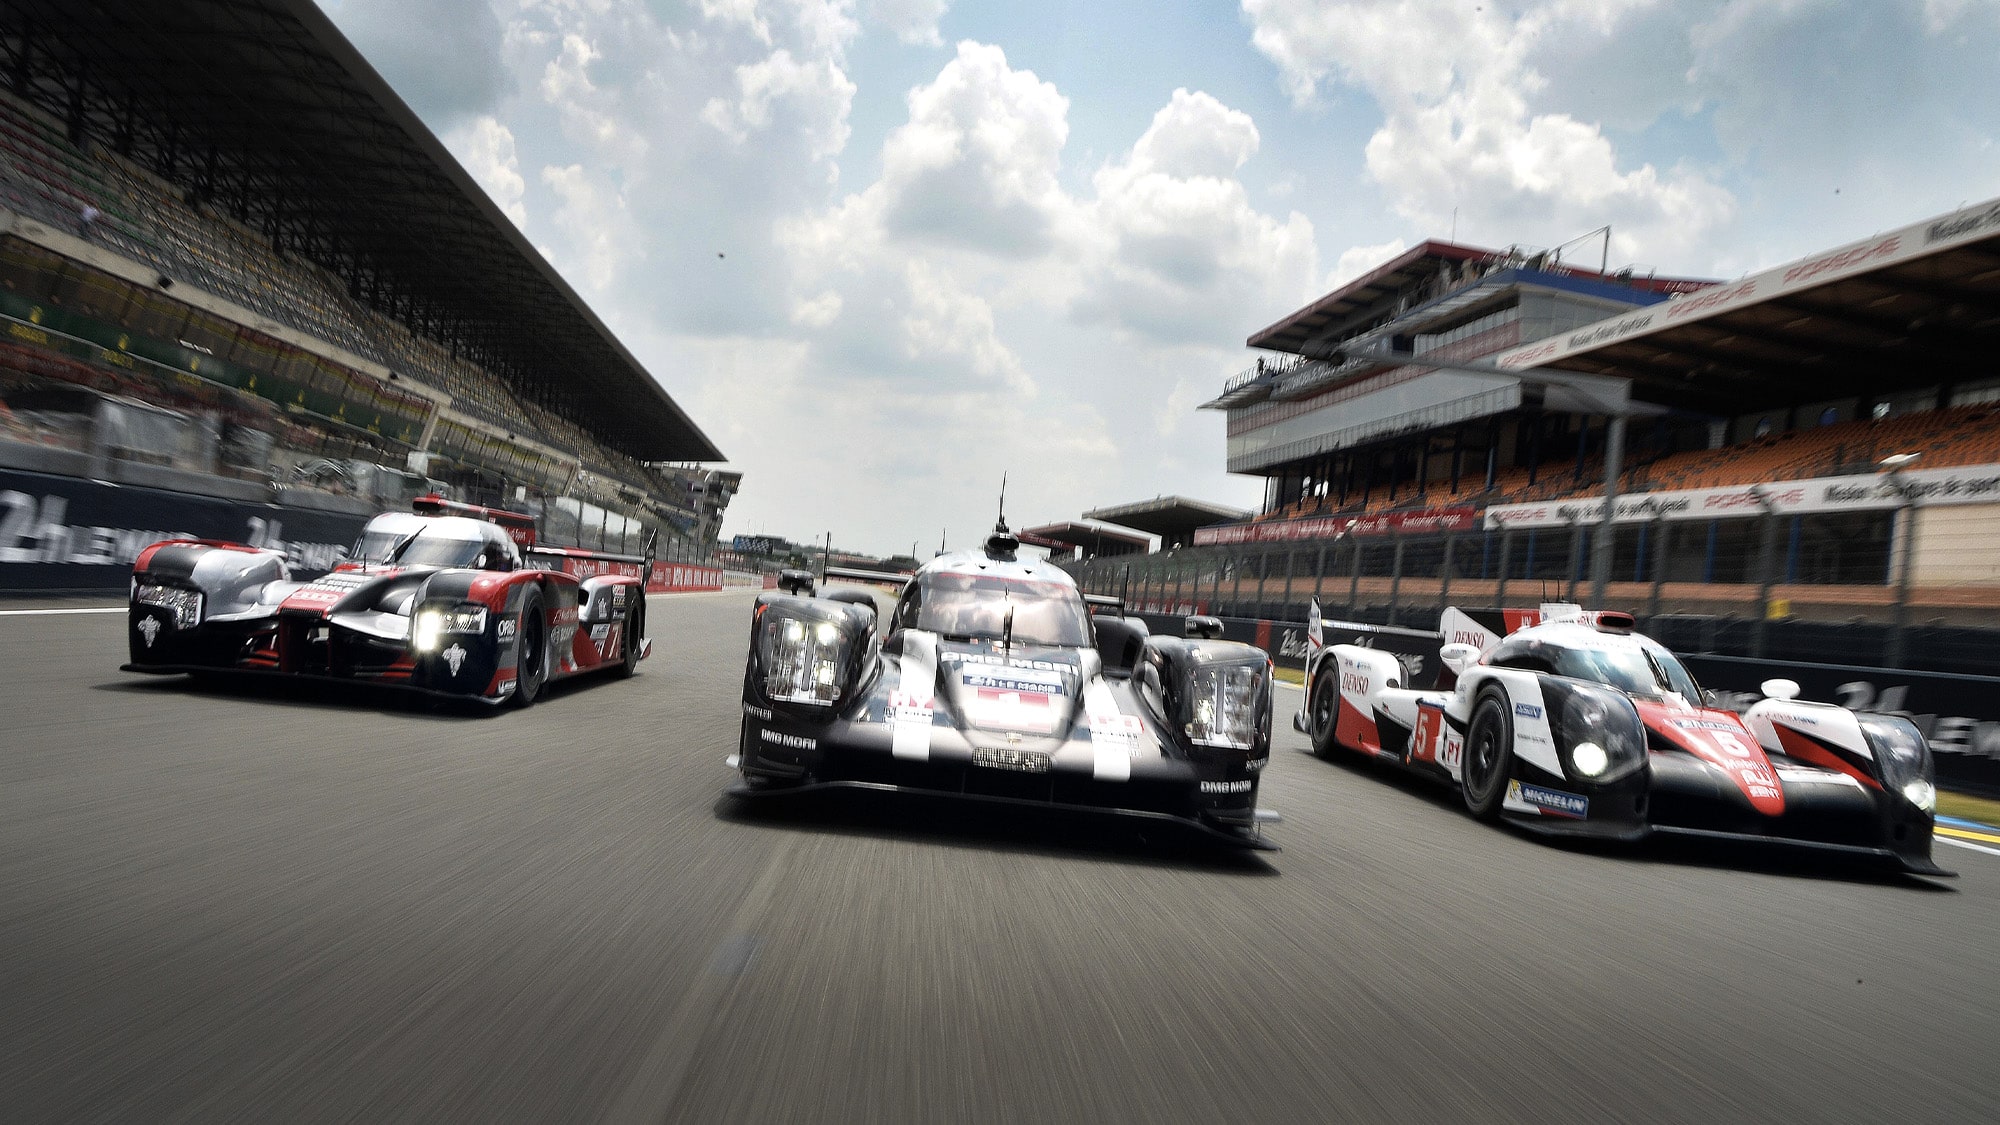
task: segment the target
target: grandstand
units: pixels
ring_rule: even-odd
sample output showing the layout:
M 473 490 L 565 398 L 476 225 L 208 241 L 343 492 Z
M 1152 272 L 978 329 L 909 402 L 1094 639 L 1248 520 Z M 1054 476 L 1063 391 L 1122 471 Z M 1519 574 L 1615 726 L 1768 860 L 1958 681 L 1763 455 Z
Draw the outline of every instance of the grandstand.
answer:
M 0 0 L 0 47 L 8 62 L 0 104 L 0 464 L 245 497 L 240 485 L 342 492 L 359 480 L 393 476 L 491 501 L 577 510 L 577 524 L 664 530 L 670 558 L 705 558 L 739 477 L 703 468 L 721 454 L 308 0 L 163 0 L 139 6 L 95 0 Z M 103 418 L 158 414 L 183 420 L 132 431 L 138 438 L 110 440 Z
M 1901 659 L 1904 633 L 2000 623 L 2000 407 L 2000 202 L 1992 200 L 1725 283 L 1569 267 L 1549 252 L 1425 243 L 1248 338 L 1266 352 L 1203 407 L 1227 412 L 1227 468 L 1266 478 L 1263 509 L 1242 522 L 1204 528 L 1174 557 L 1082 567 L 1087 582 L 1109 590 L 1130 582 L 1139 602 L 1296 618 L 1310 594 L 1357 618 L 1424 623 L 1442 604 L 1525 605 L 1550 596 L 1593 597 L 1599 576 L 1607 602 L 1636 609 L 1666 630 L 1685 617 L 1704 651 L 1777 651 L 1789 635 L 1797 658 Z M 1926 645 L 1925 661 L 2000 669 L 1989 633 L 1975 643 Z M 1607 486 L 1616 488 L 1601 552 Z

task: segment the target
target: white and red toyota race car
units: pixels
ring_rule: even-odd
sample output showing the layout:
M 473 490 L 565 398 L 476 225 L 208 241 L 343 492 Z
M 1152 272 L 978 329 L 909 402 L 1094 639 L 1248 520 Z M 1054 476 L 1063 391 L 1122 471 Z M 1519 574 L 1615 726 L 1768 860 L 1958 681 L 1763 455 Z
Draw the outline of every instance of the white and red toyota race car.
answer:
M 1404 663 L 1391 653 L 1351 644 L 1330 645 L 1309 658 L 1306 703 L 1294 721 L 1322 758 L 1344 751 L 1380 758 L 1456 784 L 1475 817 L 1507 820 L 1543 832 L 1621 839 L 1664 833 L 1769 841 L 1888 861 L 1921 875 L 1950 874 L 1931 862 L 1935 798 L 1932 752 L 1908 718 L 1798 700 L 1792 680 L 1767 680 L 1763 698 L 1742 714 L 1707 706 L 1700 686 L 1669 650 L 1635 631 L 1630 614 L 1546 605 L 1541 614 L 1511 614 L 1513 622 L 1485 622 L 1454 608 L 1444 611 L 1439 682 L 1427 691 L 1408 686 Z

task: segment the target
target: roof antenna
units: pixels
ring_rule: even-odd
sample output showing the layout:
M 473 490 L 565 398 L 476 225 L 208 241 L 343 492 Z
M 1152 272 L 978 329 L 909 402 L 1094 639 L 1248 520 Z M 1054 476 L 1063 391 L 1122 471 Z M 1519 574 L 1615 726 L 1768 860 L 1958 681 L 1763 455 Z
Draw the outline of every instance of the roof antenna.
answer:
M 1006 483 L 1006 475 L 1003 471 L 1003 481 L 1000 496 L 999 516 L 993 532 L 986 541 L 986 552 L 989 558 L 999 561 L 1014 561 L 1019 547 L 1019 539 L 1009 530 L 1004 517 L 1004 499 Z

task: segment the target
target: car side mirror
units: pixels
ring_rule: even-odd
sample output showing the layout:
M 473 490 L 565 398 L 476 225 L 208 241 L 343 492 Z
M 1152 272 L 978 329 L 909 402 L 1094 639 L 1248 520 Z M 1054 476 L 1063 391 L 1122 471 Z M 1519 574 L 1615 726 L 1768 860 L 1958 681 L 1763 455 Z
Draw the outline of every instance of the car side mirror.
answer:
M 1186 617 L 1184 625 L 1184 636 L 1191 638 L 1212 639 L 1220 639 L 1223 635 L 1223 624 L 1220 619 L 1212 616 L 1195 615 Z
M 1763 681 L 1759 688 L 1766 698 L 1779 701 L 1788 701 L 1796 698 L 1802 689 L 1796 681 L 1780 678 Z
M 580 608 L 589 605 L 591 595 L 589 590 L 585 589 L 580 589 L 578 595 L 578 604 Z
M 1455 674 L 1460 674 L 1478 662 L 1480 651 L 1477 647 L 1468 643 L 1456 642 L 1443 646 L 1440 651 L 1440 661 Z

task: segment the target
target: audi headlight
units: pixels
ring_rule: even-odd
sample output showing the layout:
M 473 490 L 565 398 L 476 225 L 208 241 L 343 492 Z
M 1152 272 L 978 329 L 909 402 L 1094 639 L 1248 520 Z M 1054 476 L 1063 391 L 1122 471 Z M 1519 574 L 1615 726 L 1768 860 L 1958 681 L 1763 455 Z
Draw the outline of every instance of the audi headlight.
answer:
M 1936 800 L 1932 754 L 1921 733 L 1909 719 L 1883 714 L 1857 715 L 1858 721 L 1877 760 L 1885 789 L 1898 793 L 1913 806 L 1928 815 L 1935 814 Z
M 1634 706 L 1626 695 L 1601 686 L 1573 681 L 1549 679 L 1542 682 L 1553 734 L 1574 778 L 1605 784 L 1633 772 L 1645 764 L 1644 727 Z
M 841 621 L 767 609 L 761 615 L 756 634 L 765 694 L 771 701 L 830 707 L 843 696 L 854 646 L 854 638 Z
M 412 622 L 411 641 L 413 649 L 420 652 L 432 652 L 439 648 L 445 634 L 480 634 L 485 631 L 489 613 L 485 606 L 467 604 L 447 607 L 427 607 L 418 612 Z
M 199 591 L 182 587 L 142 583 L 135 588 L 133 596 L 135 603 L 169 610 L 173 625 L 179 629 L 190 629 L 200 622 L 203 605 L 203 594 Z
M 1268 665 L 1260 663 L 1199 664 L 1190 671 L 1188 696 L 1189 714 L 1185 732 L 1192 743 L 1203 746 L 1247 750 L 1253 747 L 1261 727 L 1261 720 L 1269 705 L 1269 693 L 1264 688 Z

